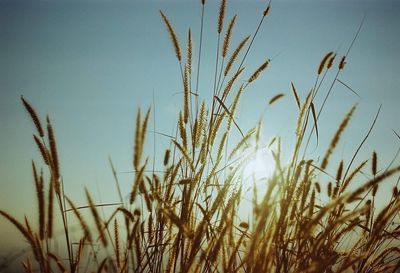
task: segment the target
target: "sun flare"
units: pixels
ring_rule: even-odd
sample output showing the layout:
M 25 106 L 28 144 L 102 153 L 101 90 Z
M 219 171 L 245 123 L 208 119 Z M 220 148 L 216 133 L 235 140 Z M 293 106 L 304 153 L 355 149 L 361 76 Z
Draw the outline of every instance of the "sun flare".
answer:
M 275 162 L 272 153 L 272 151 L 267 148 L 263 148 L 256 151 L 257 152 L 252 152 L 247 154 L 248 159 L 243 168 L 243 179 L 246 181 L 253 180 L 257 182 L 258 181 L 264 180 L 272 176 L 275 168 Z

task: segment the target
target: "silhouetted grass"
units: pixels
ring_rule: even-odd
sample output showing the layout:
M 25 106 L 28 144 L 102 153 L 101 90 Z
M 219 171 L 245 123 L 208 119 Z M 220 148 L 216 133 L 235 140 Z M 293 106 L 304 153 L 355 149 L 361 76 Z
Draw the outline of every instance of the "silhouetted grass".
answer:
M 230 41 L 237 16 L 232 18 L 226 30 L 224 42 L 220 49 L 219 41 L 224 29 L 226 2 L 222 0 L 216 26 L 218 41 L 216 53 L 216 68 L 213 75 L 215 80 L 211 106 L 199 101 L 197 91 L 201 67 L 199 58 L 193 66 L 192 35 L 189 29 L 186 64 L 182 58 L 180 42 L 169 19 L 160 11 L 161 17 L 167 29 L 181 70 L 183 97 L 182 109 L 177 116 L 176 135 L 171 140 L 171 150 L 166 150 L 161 174 L 151 169 L 144 151 L 150 113 L 150 107 L 144 114 L 140 108 L 137 113 L 132 164 L 134 179 L 128 201 L 124 200 L 119 185 L 118 176 L 110 159 L 110 163 L 120 198 L 117 208 L 105 219 L 97 211 L 99 206 L 107 206 L 116 204 L 97 204 L 86 188 L 87 205 L 79 208 L 63 192 L 62 170 L 58 160 L 56 140 L 50 118 L 46 119 L 48 131 L 44 131 L 38 114 L 26 99 L 21 99 L 36 128 L 34 139 L 49 175 L 37 171 L 37 163 L 32 163 L 38 206 L 38 219 L 18 220 L 1 209 L 0 214 L 18 229 L 32 249 L 32 256 L 21 262 L 25 272 L 196 272 L 396 272 L 400 268 L 399 227 L 392 224 L 400 209 L 398 187 L 394 188 L 391 196 L 381 211 L 375 211 L 375 197 L 379 185 L 400 171 L 400 166 L 378 170 L 378 154 L 373 152 L 370 178 L 348 190 L 356 175 L 366 171 L 367 160 L 353 168 L 352 163 L 374 126 L 376 119 L 348 165 L 341 161 L 333 163 L 330 157 L 348 126 L 356 106 L 352 107 L 344 117 L 325 152 L 321 162 L 304 156 L 314 130 L 318 139 L 318 119 L 326 100 L 316 112 L 314 100 L 328 71 L 336 70 L 336 74 L 326 94 L 327 98 L 344 68 L 349 49 L 336 65 L 337 52 L 328 52 L 317 67 L 315 84 L 303 101 L 292 82 L 291 86 L 299 114 L 296 129 L 296 143 L 289 163 L 283 163 L 280 147 L 282 140 L 278 137 L 271 143 L 276 167 L 266 184 L 267 188 L 260 201 L 255 184 L 249 221 L 242 221 L 237 212 L 242 205 L 243 187 L 242 169 L 249 159 L 241 154 L 255 142 L 260 145 L 260 124 L 244 133 L 235 119 L 237 106 L 244 91 L 266 71 L 271 60 L 267 58 L 245 81 L 240 79 L 247 71 L 244 67 L 255 37 L 270 11 L 270 4 L 260 14 L 260 21 L 254 33 L 244 38 L 231 53 Z M 64 252 L 55 254 L 52 242 L 54 223 L 55 213 L 60 214 L 65 237 L 64 247 L 68 259 L 63 258 Z M 79 242 L 71 241 L 69 222 L 73 216 L 81 228 Z M 230 136 L 239 134 L 243 138 L 229 150 L 227 143 Z M 286 94 L 279 93 L 270 99 L 269 104 L 275 103 Z M 325 169 L 328 165 L 337 167 L 337 174 L 331 174 Z M 89 218 L 80 210 L 89 209 L 94 225 L 89 224 Z M 319 175 L 328 175 L 330 182 L 324 184 L 319 179 Z M 202 27 L 206 1 L 202 1 Z M 192 78 L 196 79 L 196 87 L 192 91 Z M 304 141 L 305 132 L 310 132 L 309 140 Z M 31 227 L 34 221 L 39 223 L 37 230 Z

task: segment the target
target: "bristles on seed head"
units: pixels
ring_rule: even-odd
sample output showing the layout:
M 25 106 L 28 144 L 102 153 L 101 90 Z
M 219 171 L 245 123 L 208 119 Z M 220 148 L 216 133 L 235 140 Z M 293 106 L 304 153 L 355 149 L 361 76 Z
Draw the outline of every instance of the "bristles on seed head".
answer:
M 140 107 L 137 112 L 135 128 L 135 133 L 134 150 L 133 155 L 134 153 L 133 160 L 133 166 L 135 170 L 138 170 L 139 168 L 140 156 L 141 142 L 141 112 Z
M 260 74 L 267 68 L 270 61 L 270 59 L 267 59 L 255 72 L 251 75 L 248 81 L 249 83 L 252 82 L 257 79 Z
M 306 110 L 309 106 L 311 101 L 312 96 L 312 91 L 311 89 L 308 93 L 302 106 L 301 106 L 297 121 L 296 131 L 296 135 L 299 136 L 300 136 L 302 132 L 302 128 L 303 122 L 306 112 Z
M 336 179 L 337 183 L 341 180 L 343 171 L 343 160 L 341 160 L 339 164 L 339 166 L 337 170 L 336 177 Z
M 170 22 L 164 13 L 160 10 L 160 13 L 163 20 L 167 28 L 171 40 L 173 44 L 176 56 L 179 61 L 181 61 L 181 51 L 178 38 Z
M 251 36 L 247 36 L 247 37 L 243 39 L 234 51 L 229 59 L 229 60 L 225 68 L 224 72 L 224 76 L 228 76 L 227 75 L 232 67 L 233 64 L 236 60 L 240 52 L 243 48 L 245 44 L 246 44 L 250 37 Z
M 231 20 L 229 24 L 228 28 L 226 32 L 224 41 L 222 51 L 222 56 L 225 57 L 226 57 L 228 50 L 230 42 L 232 35 L 232 31 L 236 21 L 237 15 L 235 15 Z
M 189 109 L 190 101 L 189 92 L 190 94 L 189 85 L 189 75 L 187 66 L 185 66 L 184 73 L 184 100 L 183 111 L 184 109 L 183 115 L 184 119 L 184 123 L 187 124 L 189 119 Z
M 311 195 L 309 205 L 309 209 L 308 214 L 310 218 L 313 214 L 315 203 L 315 190 L 313 190 Z
M 50 148 L 51 162 L 51 167 L 56 180 L 60 177 L 60 168 L 59 164 L 58 155 L 54 133 L 52 125 L 50 121 L 49 117 L 47 117 L 47 129 L 49 144 Z M 57 183 L 55 189 L 57 193 L 61 193 Z
M 32 161 L 32 167 L 34 179 L 37 198 L 38 202 L 39 222 L 39 233 L 40 239 L 44 239 L 45 233 L 45 198 L 44 189 L 43 176 L 41 173 L 40 178 L 37 172 L 36 167 L 34 163 L 34 161 Z
M 179 117 L 178 122 L 180 135 L 182 140 L 182 144 L 186 149 L 187 147 L 187 135 L 184 123 L 183 118 L 182 112 L 179 112 Z
M 356 108 L 356 106 L 353 106 L 342 121 L 331 142 L 326 152 L 321 165 L 321 169 L 325 169 L 328 163 L 330 155 L 331 155 L 336 146 L 339 141 L 342 134 L 347 126 L 350 119 Z
M 22 224 L 12 216 L 9 214 L 1 210 L 0 211 L 0 215 L 7 219 L 10 222 L 15 226 L 30 244 L 34 250 L 36 246 L 35 241 L 33 237 L 33 234 L 26 228 L 25 228 L 23 224 Z
M 330 69 L 332 67 L 334 59 L 335 59 L 336 55 L 337 54 L 333 54 L 329 59 L 327 65 L 327 69 Z
M 187 67 L 189 75 L 191 74 L 192 70 L 192 49 L 193 45 L 192 44 L 192 39 L 191 30 L 189 27 L 188 33 L 188 37 L 187 54 Z
M 47 238 L 52 238 L 53 234 L 53 226 L 54 218 L 53 214 L 54 208 L 54 183 L 50 183 L 50 185 L 48 190 L 48 194 L 47 213 L 48 214 L 47 221 L 47 225 L 46 232 Z
M 327 53 L 321 61 L 318 68 L 318 75 L 320 75 L 325 67 L 326 67 L 327 64 L 329 59 L 334 55 L 334 52 L 332 51 L 328 53 Z
M 100 239 L 104 247 L 107 247 L 108 243 L 107 238 L 105 234 L 104 226 L 103 221 L 102 221 L 94 203 L 88 190 L 86 188 L 85 190 L 86 198 L 88 202 L 88 205 L 92 214 L 97 230 L 99 234 Z
M 66 196 L 64 197 L 71 208 L 78 220 L 84 233 L 86 239 L 90 242 L 92 242 L 92 236 L 89 227 L 84 219 L 82 215 L 77 208 L 73 202 Z
M 34 139 L 35 142 L 38 147 L 39 150 L 43 159 L 45 164 L 48 165 L 50 164 L 49 160 L 49 156 L 47 148 L 45 146 L 41 140 L 35 135 L 33 135 Z
M 229 94 L 231 90 L 233 85 L 239 76 L 244 70 L 245 68 L 243 67 L 239 69 L 235 74 L 228 82 L 225 88 L 222 96 L 222 100 L 225 100 L 228 95 Z
M 221 2 L 219 12 L 218 23 L 218 27 L 217 29 L 218 33 L 221 33 L 223 28 L 223 24 L 225 13 L 226 4 L 226 0 L 221 0 Z
M 206 109 L 205 102 L 203 101 L 199 112 L 198 119 L 198 123 L 196 129 L 196 134 L 195 132 L 196 138 L 196 142 L 195 144 L 197 148 L 200 144 L 200 139 L 204 126 L 206 123 Z
M 37 114 L 33 107 L 21 96 L 21 100 L 25 108 L 31 117 L 32 120 L 38 132 L 40 137 L 42 137 L 44 136 L 44 132 Z

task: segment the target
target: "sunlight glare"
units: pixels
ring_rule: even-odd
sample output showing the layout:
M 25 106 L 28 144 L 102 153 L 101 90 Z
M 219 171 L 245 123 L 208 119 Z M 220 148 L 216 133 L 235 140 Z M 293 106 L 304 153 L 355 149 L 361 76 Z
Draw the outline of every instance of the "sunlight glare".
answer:
M 246 181 L 250 180 L 251 181 L 256 181 L 264 180 L 272 176 L 275 168 L 275 161 L 272 154 L 271 150 L 267 148 L 263 148 L 249 155 L 249 161 L 244 165 L 243 172 L 243 179 Z

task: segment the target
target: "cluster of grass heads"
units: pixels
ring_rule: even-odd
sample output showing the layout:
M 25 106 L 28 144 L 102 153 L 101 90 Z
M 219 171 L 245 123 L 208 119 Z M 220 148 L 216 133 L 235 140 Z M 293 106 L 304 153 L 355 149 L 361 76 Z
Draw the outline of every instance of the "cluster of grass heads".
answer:
M 295 146 L 289 162 L 284 165 L 281 153 L 281 139 L 276 137 L 271 144 L 276 167 L 272 176 L 267 179 L 265 195 L 260 199 L 255 188 L 248 220 L 243 222 L 237 212 L 242 205 L 243 187 L 242 168 L 250 158 L 241 154 L 255 142 L 254 152 L 260 149 L 260 125 L 244 133 L 234 118 L 241 96 L 266 69 L 270 62 L 269 58 L 245 78 L 244 65 L 258 31 L 270 12 L 270 2 L 260 14 L 261 19 L 254 33 L 245 37 L 233 50 L 230 43 L 236 20 L 236 15 L 226 24 L 225 16 L 226 0 L 221 1 L 217 25 L 217 38 L 212 105 L 199 101 L 198 89 L 200 78 L 203 22 L 206 0 L 201 0 L 202 12 L 197 67 L 193 69 L 193 40 L 190 28 L 187 37 L 186 56 L 182 56 L 180 42 L 168 17 L 160 12 L 170 37 L 180 67 L 183 93 L 183 105 L 177 119 L 176 135 L 171 137 L 171 148 L 165 151 L 161 175 L 148 163 L 152 159 L 143 155 L 150 114 L 150 110 L 137 112 L 132 165 L 134 178 L 129 198 L 125 199 L 121 192 L 116 171 L 111 165 L 120 199 L 118 207 L 105 219 L 98 213 L 99 205 L 92 198 L 90 192 L 86 190 L 87 206 L 79 207 L 64 193 L 53 127 L 48 117 L 44 128 L 36 110 L 22 97 L 22 101 L 36 128 L 34 139 L 42 157 L 45 171 L 32 164 L 38 207 L 38 219 L 20 221 L 1 209 L 0 214 L 17 228 L 32 248 L 32 256 L 21 262 L 26 272 L 159 272 L 397 272 L 400 267 L 400 252 L 399 243 L 400 227 L 392 224 L 400 209 L 398 189 L 394 187 L 392 195 L 381 211 L 375 210 L 375 198 L 379 184 L 398 173 L 400 167 L 390 167 L 378 172 L 376 152 L 372 154 L 371 176 L 352 190 L 348 187 L 360 173 L 366 172 L 367 160 L 353 167 L 354 159 L 368 137 L 376 119 L 350 162 L 331 162 L 329 159 L 356 109 L 352 107 L 343 119 L 320 162 L 305 157 L 311 136 L 318 138 L 318 119 L 327 99 L 346 63 L 347 51 L 340 59 L 335 52 L 329 52 L 317 67 L 315 84 L 302 100 L 293 83 L 292 90 L 298 109 Z M 335 77 L 326 93 L 323 103 L 318 110 L 314 100 L 328 71 L 336 71 Z M 61 219 L 65 237 L 63 245 L 65 250 L 55 254 L 53 228 L 56 219 Z M 241 134 L 241 139 L 231 150 L 227 144 L 231 134 Z M 82 230 L 72 232 L 70 222 L 77 222 Z M 328 173 L 327 164 L 337 166 L 336 174 Z M 325 187 L 318 177 L 322 175 L 330 178 Z M 274 104 L 284 94 L 278 94 L 269 101 Z M 91 215 L 82 213 L 86 208 Z

